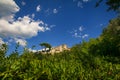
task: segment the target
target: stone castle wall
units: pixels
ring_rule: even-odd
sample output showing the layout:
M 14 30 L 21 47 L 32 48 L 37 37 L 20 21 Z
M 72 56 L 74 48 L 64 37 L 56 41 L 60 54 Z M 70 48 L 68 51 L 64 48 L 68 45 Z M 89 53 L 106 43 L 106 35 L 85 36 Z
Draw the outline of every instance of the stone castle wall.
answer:
M 58 46 L 51 49 L 50 53 L 53 53 L 51 54 L 56 53 L 57 53 L 61 52 L 65 50 L 71 50 L 66 46 L 68 45 L 64 44 L 59 46 Z

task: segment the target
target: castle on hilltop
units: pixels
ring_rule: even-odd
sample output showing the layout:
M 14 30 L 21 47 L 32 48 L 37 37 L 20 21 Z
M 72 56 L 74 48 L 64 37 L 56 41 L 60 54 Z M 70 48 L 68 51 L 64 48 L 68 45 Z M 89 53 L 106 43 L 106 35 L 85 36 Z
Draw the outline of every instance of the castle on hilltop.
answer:
M 64 44 L 54 47 L 50 48 L 52 49 L 46 48 L 46 51 L 45 49 L 39 50 L 33 50 L 29 49 L 30 52 L 38 53 L 39 55 L 39 53 L 46 54 L 46 53 L 51 54 L 58 53 L 62 52 L 66 50 L 69 51 L 71 49 L 69 48 L 68 47 L 66 44 Z
M 51 54 L 58 53 L 59 53 L 66 50 L 70 50 L 70 48 L 67 48 L 69 47 L 65 44 L 62 44 L 62 45 L 52 48 L 51 48 L 50 52 Z

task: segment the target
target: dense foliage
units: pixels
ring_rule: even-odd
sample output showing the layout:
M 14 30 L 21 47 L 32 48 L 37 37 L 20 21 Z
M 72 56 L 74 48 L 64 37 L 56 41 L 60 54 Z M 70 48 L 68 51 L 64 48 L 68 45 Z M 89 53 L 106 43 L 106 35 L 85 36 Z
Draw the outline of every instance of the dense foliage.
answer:
M 96 7 L 100 5 L 101 2 L 105 1 L 105 3 L 108 7 L 107 11 L 113 10 L 114 11 L 119 11 L 120 9 L 120 0 L 98 0 L 97 4 L 96 2 Z
M 49 54 L 37 54 L 30 52 L 26 49 L 23 52 L 20 56 L 17 50 L 19 46 L 17 44 L 16 49 L 16 50 L 8 56 L 5 55 L 7 50 L 7 45 L 3 44 L 0 49 L 0 80 L 120 80 L 120 19 L 113 19 L 115 20 L 111 20 L 109 26 L 104 29 L 102 34 L 98 38 L 94 39 L 91 39 L 87 42 L 83 41 L 83 42 L 72 47 L 70 51 L 64 51 L 60 53 L 57 53 L 53 55 Z
M 114 19 L 110 21 L 108 27 L 107 27 L 102 31 L 104 32 L 100 35 L 101 36 L 96 39 L 89 42 L 90 43 L 92 44 L 90 49 L 92 52 L 93 53 L 98 53 L 103 55 L 116 56 L 120 56 L 120 18 L 116 18 L 118 19 Z M 91 49 L 92 48 L 94 49 Z

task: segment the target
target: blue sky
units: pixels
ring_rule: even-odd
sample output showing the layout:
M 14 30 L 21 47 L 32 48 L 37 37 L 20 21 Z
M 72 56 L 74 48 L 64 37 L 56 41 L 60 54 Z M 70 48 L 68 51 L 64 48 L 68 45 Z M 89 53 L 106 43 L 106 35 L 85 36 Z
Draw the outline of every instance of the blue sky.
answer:
M 116 17 L 116 13 L 111 11 L 112 12 L 108 12 L 106 11 L 107 7 L 103 2 L 99 7 L 95 8 L 95 4 L 97 0 L 1 0 L 0 3 L 0 44 L 5 43 L 6 43 L 10 46 L 9 51 L 12 51 L 15 47 L 15 45 L 18 41 L 22 47 L 26 46 L 30 49 L 33 46 L 31 45 L 36 45 L 36 46 L 35 50 L 40 49 L 39 44 L 43 42 L 47 42 L 51 44 L 53 46 L 57 46 L 61 44 L 66 44 L 70 47 L 82 41 L 83 40 L 89 40 L 90 38 L 94 38 L 98 37 L 101 33 L 103 28 L 107 26 L 110 19 Z

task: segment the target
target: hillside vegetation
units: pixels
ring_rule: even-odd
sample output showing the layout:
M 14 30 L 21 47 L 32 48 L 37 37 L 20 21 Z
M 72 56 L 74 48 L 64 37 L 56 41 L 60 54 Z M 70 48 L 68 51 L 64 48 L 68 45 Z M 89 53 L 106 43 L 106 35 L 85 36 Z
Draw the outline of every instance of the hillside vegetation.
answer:
M 1 45 L 0 54 L 0 80 L 120 80 L 120 19 L 118 18 L 117 18 L 110 21 L 108 26 L 104 29 L 102 33 L 99 37 L 95 39 L 91 39 L 87 42 L 83 41 L 82 43 L 74 45 L 71 49 L 70 51 L 63 51 L 63 52 L 52 55 L 48 54 L 37 54 L 30 52 L 26 49 L 22 52 L 22 55 L 19 55 L 19 52 L 17 51 L 17 47 L 16 45 L 16 50 L 8 56 L 6 56 L 7 49 L 8 49 L 6 44 Z

